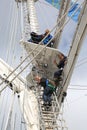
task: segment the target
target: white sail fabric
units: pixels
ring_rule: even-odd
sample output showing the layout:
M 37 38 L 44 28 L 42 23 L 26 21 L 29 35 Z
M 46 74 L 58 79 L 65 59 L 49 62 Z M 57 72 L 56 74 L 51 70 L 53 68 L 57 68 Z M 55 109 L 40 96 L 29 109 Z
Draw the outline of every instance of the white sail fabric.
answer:
M 14 88 L 12 88 L 15 93 L 15 91 L 19 93 L 20 93 L 20 105 L 22 112 L 22 113 L 24 117 L 25 123 L 26 121 L 27 130 L 39 130 L 39 118 L 38 109 L 38 105 L 37 100 L 34 93 L 31 91 L 27 91 L 29 90 L 25 89 L 25 80 L 21 77 L 18 76 L 15 80 L 14 79 L 12 83 L 13 87 Z M 3 80 L 6 79 L 6 78 L 13 70 L 14 69 L 7 64 L 1 59 L 0 60 L 0 76 L 1 76 Z M 9 81 L 6 83 L 9 83 L 14 77 L 15 76 L 18 74 L 16 72 L 14 73 L 6 80 L 5 81 Z M 6 88 L 6 85 L 3 87 L 3 85 L 0 89 L 0 90 L 4 90 L 3 88 Z
M 31 90 L 29 91 L 25 90 L 21 92 L 20 95 L 20 99 L 19 97 L 21 110 L 22 111 L 24 118 L 26 122 L 26 124 L 27 130 L 39 130 L 40 129 L 39 126 L 39 116 L 38 105 L 37 100 L 34 94 Z

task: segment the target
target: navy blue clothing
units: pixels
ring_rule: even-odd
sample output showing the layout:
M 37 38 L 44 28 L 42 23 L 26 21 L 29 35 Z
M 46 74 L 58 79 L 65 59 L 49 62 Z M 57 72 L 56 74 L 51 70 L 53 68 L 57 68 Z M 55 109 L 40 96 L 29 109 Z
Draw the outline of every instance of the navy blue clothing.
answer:
M 45 45 L 52 39 L 52 35 L 49 34 L 43 41 L 44 45 Z
M 47 95 L 52 95 L 53 92 L 51 88 L 47 86 L 46 87 L 44 90 L 44 94 Z
M 61 69 L 55 72 L 54 73 L 54 78 L 57 78 L 61 76 L 63 71 L 63 69 Z
M 32 42 L 39 44 L 38 43 L 43 39 L 43 35 L 38 35 L 38 34 L 34 32 L 31 32 L 30 36 L 31 34 L 31 39 L 27 41 Z
M 48 102 L 48 105 L 50 103 L 52 99 L 51 98 L 51 94 L 46 95 L 44 94 L 43 93 L 43 98 L 44 102 Z
M 47 35 L 45 34 L 38 35 L 38 34 L 34 32 L 30 32 L 32 33 L 29 35 L 31 35 L 31 39 L 28 40 L 28 42 L 32 42 L 37 44 L 42 41 L 42 39 Z M 52 39 L 52 35 L 49 34 L 43 41 L 44 46 L 45 45 Z M 47 46 L 51 47 L 51 43 L 53 42 L 50 42 Z
M 43 98 L 44 101 L 50 103 L 51 101 L 51 96 L 54 90 L 55 90 L 54 86 L 50 84 L 48 80 L 45 78 L 41 78 L 41 80 L 39 84 L 44 87 Z
M 61 60 L 57 66 L 59 69 L 62 68 L 64 68 L 65 64 L 65 62 L 67 59 L 67 57 L 65 55 L 64 58 Z
M 50 103 L 52 99 L 51 100 L 51 96 L 53 92 L 53 90 L 48 86 L 46 86 L 44 90 L 43 96 L 43 100 L 46 102 Z
M 47 79 L 45 78 L 41 78 L 41 79 L 39 84 L 43 87 L 44 87 L 45 90 L 47 83 Z

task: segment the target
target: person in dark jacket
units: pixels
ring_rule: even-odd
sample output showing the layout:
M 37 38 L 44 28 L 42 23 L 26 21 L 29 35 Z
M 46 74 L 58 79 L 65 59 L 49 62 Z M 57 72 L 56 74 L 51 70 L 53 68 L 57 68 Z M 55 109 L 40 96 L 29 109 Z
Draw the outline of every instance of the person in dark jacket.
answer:
M 64 68 L 60 68 L 58 71 L 54 72 L 54 78 L 60 77 L 62 75 L 63 69 Z
M 55 59 L 54 61 L 55 65 L 58 67 L 58 70 L 54 72 L 54 79 L 56 80 L 55 84 L 56 82 L 56 87 L 60 81 L 64 79 L 61 78 L 63 71 L 64 67 L 67 62 L 67 57 L 65 56 L 61 53 L 59 53 L 58 56 L 60 61 L 59 62 L 58 64 Z
M 45 45 L 54 37 L 49 33 L 51 32 L 47 29 L 48 30 L 45 30 L 44 38 L 46 35 L 46 37 L 43 41 L 44 46 Z M 46 46 L 51 47 L 52 47 L 54 42 L 53 40 Z
M 48 29 L 46 29 L 44 34 L 38 35 L 37 33 L 34 32 L 32 32 L 30 34 L 31 35 L 31 39 L 28 40 L 28 42 L 32 42 L 38 44 L 39 42 L 41 42 L 41 40 L 43 45 L 46 45 L 52 39 L 52 35 L 50 34 L 50 31 Z M 53 40 L 47 45 L 48 47 L 52 47 L 54 42 Z M 44 39 L 43 42 L 42 39 Z M 49 34 L 48 34 L 49 33 Z M 45 37 L 46 37 L 46 38 Z M 45 38 L 45 39 L 44 38 Z
M 51 80 L 49 80 L 46 78 L 42 77 L 42 78 L 37 76 L 35 79 L 37 82 L 38 80 L 39 85 L 41 85 L 44 89 L 43 94 L 43 98 L 44 102 L 50 106 L 51 105 L 51 101 L 52 101 L 51 97 L 53 93 L 56 89 L 55 82 Z
M 31 39 L 27 41 L 29 42 L 32 42 L 38 44 L 44 37 L 44 35 L 43 34 L 39 35 L 37 33 L 33 32 L 30 33 Z
M 60 53 L 58 55 L 59 60 L 60 60 L 58 64 L 55 59 L 54 61 L 55 65 L 60 69 L 60 68 L 64 68 L 64 67 L 67 62 L 67 58 L 64 54 Z

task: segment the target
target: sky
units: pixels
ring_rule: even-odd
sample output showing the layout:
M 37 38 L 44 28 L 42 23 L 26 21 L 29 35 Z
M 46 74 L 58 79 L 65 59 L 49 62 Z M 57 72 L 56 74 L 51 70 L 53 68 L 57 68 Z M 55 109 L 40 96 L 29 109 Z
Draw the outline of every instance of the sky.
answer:
M 73 74 L 71 79 L 69 88 L 73 88 L 84 89 L 86 90 L 82 90 L 68 89 L 67 94 L 67 96 L 64 103 L 64 117 L 66 121 L 66 123 L 69 128 L 69 130 L 87 130 L 87 87 L 87 62 L 85 62 L 87 58 L 87 35 L 84 40 L 83 45 L 80 52 L 76 66 L 75 66 Z M 4 59 L 6 62 L 13 66 L 14 66 L 18 65 L 20 61 L 20 57 L 22 52 L 21 50 L 22 50 L 19 44 L 21 37 L 17 35 L 20 35 L 20 28 L 17 28 L 16 41 L 14 40 L 15 45 L 13 43 L 13 47 L 11 49 L 9 40 L 11 40 L 12 34 L 12 29 L 13 25 L 12 24 L 14 20 L 15 15 L 16 15 L 13 10 L 14 6 L 14 4 L 13 0 L 7 0 L 9 1 L 2 0 L 0 6 L 0 58 Z M 58 10 L 50 5 L 46 3 L 44 3 L 44 0 L 39 0 L 41 1 L 36 4 L 37 15 L 39 20 L 40 29 L 40 33 L 43 33 L 46 28 L 48 28 L 52 29 L 56 22 L 58 14 Z M 59 48 L 60 51 L 67 55 L 67 52 L 70 45 L 69 43 L 72 41 L 72 38 L 74 34 L 77 23 L 75 21 L 71 20 L 65 27 L 62 35 L 61 42 L 60 40 L 61 45 Z M 79 4 L 80 3 L 84 0 L 79 0 Z M 13 58 L 13 64 L 11 61 L 12 57 Z M 14 58 L 12 56 L 12 52 L 14 54 Z M 8 50 L 10 47 L 10 52 L 8 52 Z M 15 46 L 15 49 L 16 50 L 13 50 L 14 46 Z M 84 63 L 82 64 L 79 66 L 80 63 Z M 8 56 L 10 58 L 7 58 L 7 54 Z M 38 13 L 41 12 L 41 14 Z M 18 126 L 17 130 L 19 128 Z M 39 12 L 38 10 L 39 7 Z M 85 84 L 85 88 L 84 86 Z

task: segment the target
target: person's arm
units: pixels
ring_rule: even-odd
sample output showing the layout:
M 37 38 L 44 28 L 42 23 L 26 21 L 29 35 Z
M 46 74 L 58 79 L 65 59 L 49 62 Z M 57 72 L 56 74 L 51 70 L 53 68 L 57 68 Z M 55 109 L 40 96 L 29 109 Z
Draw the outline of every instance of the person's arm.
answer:
M 54 64 L 57 66 L 58 65 L 56 61 L 57 60 L 54 60 Z
M 55 82 L 49 79 L 48 82 L 49 80 L 49 84 L 50 83 L 54 86 L 55 86 Z

